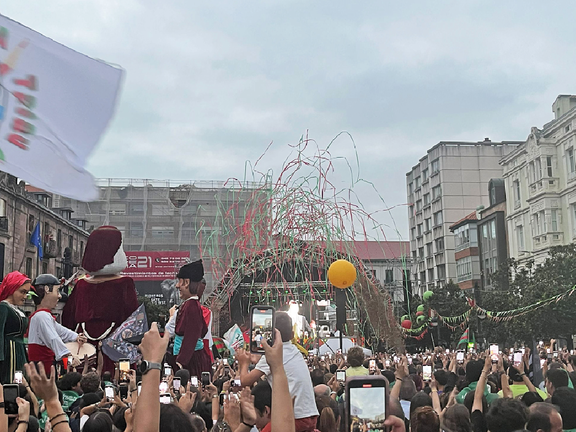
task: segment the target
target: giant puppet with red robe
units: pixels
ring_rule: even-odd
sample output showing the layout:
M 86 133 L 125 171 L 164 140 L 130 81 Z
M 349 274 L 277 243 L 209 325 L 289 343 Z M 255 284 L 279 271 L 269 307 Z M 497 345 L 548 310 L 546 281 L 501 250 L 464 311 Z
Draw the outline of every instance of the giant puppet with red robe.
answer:
M 102 226 L 92 232 L 88 239 L 82 263 L 82 267 L 90 274 L 87 278 L 79 280 L 68 299 L 63 311 L 62 322 L 66 327 L 82 333 L 87 337 L 89 342 L 96 346 L 129 317 L 139 307 L 133 278 L 125 277 L 120 274 L 127 267 L 127 258 L 122 246 L 122 234 L 116 227 L 108 226 Z M 114 372 L 114 364 L 105 354 L 103 371 Z

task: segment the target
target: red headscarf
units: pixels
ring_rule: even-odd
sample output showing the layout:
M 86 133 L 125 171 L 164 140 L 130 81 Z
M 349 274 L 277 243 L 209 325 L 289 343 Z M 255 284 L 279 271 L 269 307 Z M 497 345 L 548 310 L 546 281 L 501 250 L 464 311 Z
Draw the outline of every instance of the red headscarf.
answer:
M 6 275 L 2 281 L 0 285 L 0 301 L 4 300 L 14 293 L 23 285 L 27 282 L 30 282 L 30 278 L 23 274 L 17 271 L 15 271 Z

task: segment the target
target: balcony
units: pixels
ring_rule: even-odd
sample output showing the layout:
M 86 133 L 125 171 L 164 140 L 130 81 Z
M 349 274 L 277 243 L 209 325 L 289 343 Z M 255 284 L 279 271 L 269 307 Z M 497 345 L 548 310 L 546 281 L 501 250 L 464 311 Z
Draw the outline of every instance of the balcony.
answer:
M 546 248 L 563 244 L 563 233 L 559 232 L 549 233 L 537 235 L 533 237 L 534 247 L 539 249 Z
M 469 280 L 472 280 L 473 277 L 472 272 L 469 273 L 457 276 L 457 281 L 458 283 Z
M 8 219 L 7 217 L 0 217 L 0 231 L 7 232 L 9 228 Z
M 529 190 L 530 198 L 534 197 L 542 193 L 553 193 L 559 191 L 559 178 L 543 178 L 538 180 L 537 180 L 529 185 Z
M 58 248 L 56 240 L 51 239 L 47 241 L 46 240 L 43 251 L 43 256 L 46 258 L 56 258 L 60 255 L 59 254 Z
M 435 256 L 435 263 L 436 265 L 440 265 L 445 264 L 445 258 L 443 253 L 439 253 L 437 252 Z

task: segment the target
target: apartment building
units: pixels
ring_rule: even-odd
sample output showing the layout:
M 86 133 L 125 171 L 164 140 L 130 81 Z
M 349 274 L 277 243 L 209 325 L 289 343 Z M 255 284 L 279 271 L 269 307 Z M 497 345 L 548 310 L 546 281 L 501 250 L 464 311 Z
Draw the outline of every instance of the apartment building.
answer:
M 550 247 L 572 243 L 576 237 L 576 95 L 559 95 L 552 106 L 555 118 L 540 129 L 533 126 L 527 139 L 512 152 L 504 156 L 501 162 L 507 198 L 506 211 L 510 256 L 522 262 L 533 259 L 538 263 L 546 260 Z
M 492 178 L 502 178 L 502 168 L 498 162 L 522 143 L 514 141 L 492 142 L 488 138 L 480 142 L 441 142 L 430 149 L 406 175 L 406 182 L 409 210 L 410 245 L 415 292 L 422 292 L 452 280 L 457 281 L 457 274 L 455 254 L 455 239 L 448 227 L 476 210 L 479 205 L 489 205 L 487 185 Z

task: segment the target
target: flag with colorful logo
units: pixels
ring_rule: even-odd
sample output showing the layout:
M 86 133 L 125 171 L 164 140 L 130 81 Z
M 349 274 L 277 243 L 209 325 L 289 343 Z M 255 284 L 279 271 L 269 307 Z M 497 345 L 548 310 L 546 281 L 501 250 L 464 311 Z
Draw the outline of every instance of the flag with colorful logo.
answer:
M 233 356 L 236 350 L 243 347 L 245 342 L 244 338 L 243 333 L 237 324 L 234 324 L 223 336 L 223 338 L 227 343 L 230 350 L 230 354 Z
M 222 338 L 218 337 L 213 337 L 213 345 L 217 350 L 220 354 L 223 354 L 227 348 L 225 341 Z
M 469 328 L 467 328 L 460 338 L 459 343 L 458 341 L 458 346 L 462 344 L 468 344 L 469 340 Z

